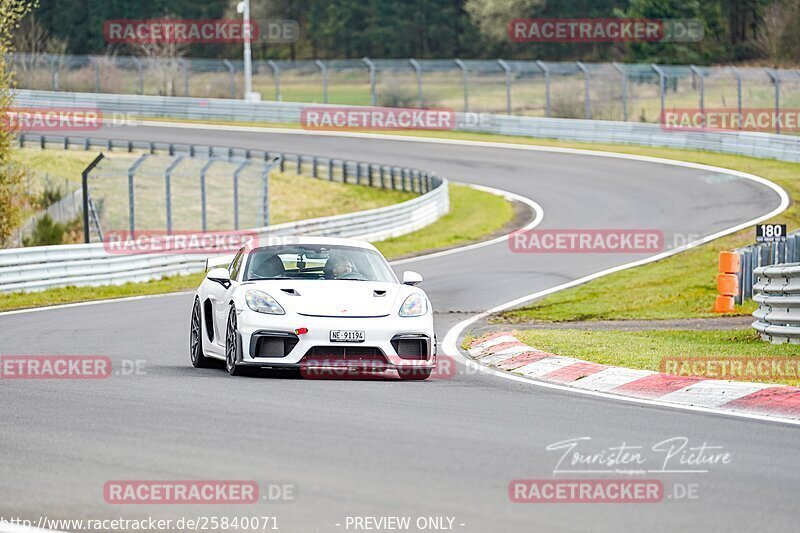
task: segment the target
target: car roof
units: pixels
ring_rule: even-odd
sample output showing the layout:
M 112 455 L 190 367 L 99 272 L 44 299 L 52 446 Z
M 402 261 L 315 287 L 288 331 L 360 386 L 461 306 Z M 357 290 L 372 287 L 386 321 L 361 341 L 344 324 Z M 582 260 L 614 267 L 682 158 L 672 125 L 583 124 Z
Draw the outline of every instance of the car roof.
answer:
M 314 246 L 345 246 L 368 249 L 376 251 L 378 250 L 369 242 L 363 240 L 344 238 L 327 237 L 305 236 L 266 236 L 249 240 L 244 245 L 251 250 L 271 246 L 311 245 Z

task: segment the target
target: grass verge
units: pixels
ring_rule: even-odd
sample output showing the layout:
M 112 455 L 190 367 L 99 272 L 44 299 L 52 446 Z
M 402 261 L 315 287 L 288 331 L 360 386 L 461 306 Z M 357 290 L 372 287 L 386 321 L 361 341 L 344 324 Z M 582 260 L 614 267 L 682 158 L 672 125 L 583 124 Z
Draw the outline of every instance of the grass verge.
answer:
M 501 229 L 513 219 L 513 206 L 503 198 L 465 186 L 450 184 L 451 211 L 434 223 L 414 233 L 380 242 L 375 244 L 388 258 L 392 258 L 476 241 Z M 191 290 L 195 289 L 202 279 L 203 273 L 181 276 L 174 276 L 155 281 L 96 287 L 71 287 L 51 289 L 33 293 L 16 293 L 0 295 L 0 311 L 28 308 L 68 303 Z M 325 183 L 325 185 L 338 185 L 348 191 L 356 189 L 366 189 L 371 193 L 383 194 L 387 192 L 358 186 Z M 367 208 L 360 204 L 361 209 Z
M 677 358 L 702 357 L 720 361 L 733 358 L 799 357 L 797 345 L 766 343 L 759 339 L 755 331 L 746 329 L 732 330 L 643 330 L 639 331 L 556 329 L 536 329 L 514 332 L 516 336 L 525 343 L 545 351 L 608 365 L 656 371 L 662 371 L 661 362 L 663 358 Z M 772 374 L 759 377 L 759 381 L 771 383 L 799 386 L 800 382 L 797 376 Z M 742 376 L 741 380 L 754 381 L 754 377 Z M 719 375 L 706 375 L 710 378 L 719 378 Z

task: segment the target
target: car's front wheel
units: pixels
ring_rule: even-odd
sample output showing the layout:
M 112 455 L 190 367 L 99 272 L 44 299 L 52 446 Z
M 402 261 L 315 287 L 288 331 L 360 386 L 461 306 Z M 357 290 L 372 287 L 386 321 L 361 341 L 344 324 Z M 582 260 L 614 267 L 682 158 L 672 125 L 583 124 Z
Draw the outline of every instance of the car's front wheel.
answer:
M 227 323 L 225 348 L 226 360 L 226 369 L 231 376 L 238 376 L 244 374 L 244 368 L 237 364 L 238 353 L 237 346 L 238 346 L 237 339 L 237 324 L 235 307 L 231 306 Z
M 211 359 L 205 356 L 203 352 L 202 329 L 202 323 L 200 303 L 198 298 L 196 298 L 193 307 L 190 329 L 190 356 L 192 364 L 195 368 L 205 368 L 210 367 L 212 363 Z
M 397 370 L 398 374 L 401 380 L 407 381 L 421 380 L 425 380 L 429 378 L 432 372 L 432 368 L 401 368 Z

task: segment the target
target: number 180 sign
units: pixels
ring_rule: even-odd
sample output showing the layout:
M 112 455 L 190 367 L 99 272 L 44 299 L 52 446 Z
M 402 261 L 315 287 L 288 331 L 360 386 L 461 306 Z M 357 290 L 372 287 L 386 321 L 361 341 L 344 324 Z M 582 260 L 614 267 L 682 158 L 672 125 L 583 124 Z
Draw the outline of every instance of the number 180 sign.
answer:
M 756 242 L 782 242 L 786 240 L 787 230 L 787 224 L 758 224 L 756 227 Z

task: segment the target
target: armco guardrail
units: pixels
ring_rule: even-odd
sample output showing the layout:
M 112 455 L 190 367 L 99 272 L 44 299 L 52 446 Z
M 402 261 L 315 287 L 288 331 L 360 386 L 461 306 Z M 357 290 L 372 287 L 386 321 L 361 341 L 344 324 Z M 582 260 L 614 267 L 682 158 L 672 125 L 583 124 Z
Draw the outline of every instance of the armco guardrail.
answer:
M 205 156 L 276 158 L 282 166 L 291 165 L 292 171 L 322 179 L 333 179 L 335 174 L 343 182 L 417 192 L 421 195 L 405 202 L 371 210 L 282 224 L 247 230 L 248 234 L 256 233 L 260 237 L 306 235 L 358 238 L 375 241 L 413 232 L 435 221 L 449 210 L 448 184 L 446 180 L 430 172 L 402 167 L 392 167 L 352 161 L 327 159 L 308 155 L 171 144 L 81 140 L 79 144 L 87 149 L 97 146 L 108 149 L 165 151 L 170 154 L 189 153 Z M 102 242 L 79 245 L 64 245 L 0 250 L 0 293 L 37 290 L 72 285 L 79 286 L 144 281 L 168 275 L 184 274 L 203 270 L 207 254 L 160 254 L 120 255 L 108 252 Z M 28 136 L 20 139 L 24 143 L 33 142 L 46 147 L 50 143 L 64 147 L 70 146 L 70 138 Z
M 456 130 L 462 131 L 576 141 L 615 143 L 702 150 L 795 162 L 800 162 L 800 137 L 753 132 L 691 131 L 664 128 L 655 124 L 576 119 L 561 119 L 500 115 L 480 115 L 456 113 Z M 154 117 L 196 120 L 219 120 L 291 124 L 300 123 L 301 111 L 307 104 L 272 102 L 247 102 L 239 100 L 59 92 L 19 90 L 14 104 L 19 107 L 74 107 L 99 109 L 106 117 L 112 117 L 114 113 L 132 113 L 139 117 Z
M 778 264 L 800 262 L 800 232 L 794 232 L 787 235 L 785 241 L 765 242 L 749 245 L 733 251 L 739 255 L 740 266 L 738 274 L 738 294 L 735 298 L 736 303 L 740 304 L 745 300 L 752 298 L 755 293 L 755 270 L 764 267 Z
M 756 268 L 754 274 L 758 279 L 753 288 L 753 298 L 760 306 L 752 315 L 757 319 L 752 326 L 757 330 L 763 339 L 776 343 L 790 342 L 795 343 L 800 343 L 800 263 L 786 263 Z

